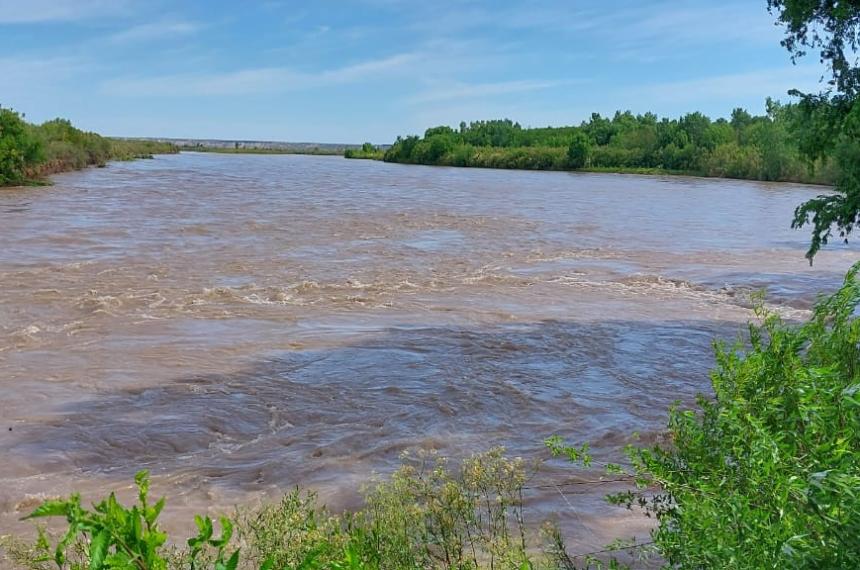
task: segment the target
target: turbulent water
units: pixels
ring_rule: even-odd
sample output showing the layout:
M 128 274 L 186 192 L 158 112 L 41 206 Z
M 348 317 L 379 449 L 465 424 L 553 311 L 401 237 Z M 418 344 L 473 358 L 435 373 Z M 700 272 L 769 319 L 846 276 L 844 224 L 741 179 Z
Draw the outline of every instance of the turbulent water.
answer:
M 712 338 L 734 338 L 751 315 L 749 292 L 766 289 L 770 305 L 790 318 L 802 318 L 819 292 L 833 290 L 860 250 L 843 244 L 827 248 L 810 268 L 803 257 L 809 235 L 788 229 L 793 208 L 822 188 L 722 180 L 416 167 L 327 157 L 182 154 L 58 176 L 52 187 L 2 190 L 0 203 L 0 533 L 30 528 L 16 520 L 42 498 L 80 490 L 89 498 L 111 489 L 126 489 L 135 470 L 151 469 L 157 492 L 169 494 L 167 526 L 186 530 L 191 514 L 271 498 L 297 483 L 317 490 L 334 507 L 355 504 L 357 488 L 373 473 L 390 472 L 404 449 L 434 449 L 457 458 L 498 444 L 526 457 L 546 457 L 541 440 L 556 432 L 611 456 L 637 430 L 645 440 L 657 438 L 672 400 L 689 400 L 706 389 Z M 648 528 L 640 519 L 601 504 L 602 486 L 550 486 L 578 475 L 559 463 L 541 469 L 529 494 L 534 517 L 554 516 L 582 548 Z

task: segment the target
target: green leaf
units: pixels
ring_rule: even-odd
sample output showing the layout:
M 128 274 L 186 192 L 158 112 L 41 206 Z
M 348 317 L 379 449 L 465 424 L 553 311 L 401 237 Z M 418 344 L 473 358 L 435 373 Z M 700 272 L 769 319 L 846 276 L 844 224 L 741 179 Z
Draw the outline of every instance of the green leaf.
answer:
M 233 526 L 230 520 L 225 517 L 220 517 L 220 523 L 222 528 L 221 537 L 218 539 L 213 539 L 208 542 L 215 548 L 222 548 L 227 545 L 231 538 L 233 533 Z
M 239 553 L 241 552 L 237 549 L 231 556 L 228 560 L 226 564 L 226 570 L 236 570 L 239 560 Z
M 154 506 L 146 508 L 145 519 L 148 525 L 153 525 L 165 506 L 165 499 L 161 498 Z
M 135 483 L 139 490 L 139 498 L 141 503 L 145 503 L 149 488 L 149 474 L 147 470 L 142 470 L 138 472 L 134 476 Z
M 107 556 L 104 563 L 104 567 L 107 568 L 117 570 L 134 570 L 135 568 L 131 558 L 124 552 L 120 551 L 116 551 Z
M 90 561 L 89 570 L 99 570 L 102 568 L 107 552 L 109 545 L 110 534 L 107 529 L 103 529 L 94 536 L 90 545 L 89 552 Z
M 70 509 L 70 502 L 65 500 L 47 500 L 28 515 L 20 520 L 26 520 L 34 518 L 57 516 L 68 516 Z
M 63 537 L 57 545 L 55 552 L 55 561 L 60 568 L 62 568 L 65 562 L 66 558 L 65 552 L 67 547 L 77 535 L 79 530 L 77 523 L 72 523 Z

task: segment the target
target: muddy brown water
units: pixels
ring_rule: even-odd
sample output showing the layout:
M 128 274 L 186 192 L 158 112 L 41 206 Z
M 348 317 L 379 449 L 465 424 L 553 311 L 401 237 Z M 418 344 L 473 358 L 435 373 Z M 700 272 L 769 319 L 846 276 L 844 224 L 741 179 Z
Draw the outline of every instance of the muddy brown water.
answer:
M 89 499 L 114 489 L 128 495 L 132 473 L 146 467 L 155 477 L 155 492 L 170 495 L 164 521 L 170 529 L 187 532 L 192 512 L 215 512 L 277 496 L 295 484 L 314 489 L 333 507 L 356 505 L 358 488 L 374 473 L 389 473 L 404 450 L 433 449 L 457 458 L 498 444 L 525 458 L 546 457 L 541 441 L 556 432 L 575 441 L 591 441 L 598 455 L 612 457 L 636 430 L 646 439 L 659 436 L 669 404 L 707 390 L 713 338 L 734 339 L 750 316 L 749 292 L 765 288 L 771 306 L 791 318 L 803 318 L 819 292 L 832 291 L 860 251 L 844 244 L 827 248 L 810 268 L 803 257 L 809 234 L 788 229 L 793 208 L 823 188 L 709 179 L 418 167 L 310 156 L 236 156 L 186 153 L 57 176 L 52 187 L 2 190 L 0 203 L 0 534 L 30 529 L 17 520 L 40 499 L 80 490 Z M 531 489 L 531 517 L 559 519 L 577 549 L 596 547 L 615 537 L 647 534 L 648 522 L 602 503 L 603 485 Z M 552 461 L 533 480 L 540 485 L 569 480 L 582 474 Z

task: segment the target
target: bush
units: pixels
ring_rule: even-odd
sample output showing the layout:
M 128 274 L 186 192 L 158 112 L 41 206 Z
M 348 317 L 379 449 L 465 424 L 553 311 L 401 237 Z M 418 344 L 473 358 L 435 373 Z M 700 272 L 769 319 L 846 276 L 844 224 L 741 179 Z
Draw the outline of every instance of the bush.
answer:
M 384 152 L 381 148 L 374 146 L 372 143 L 366 142 L 359 148 L 348 148 L 344 150 L 344 158 L 381 160 L 384 156 Z
M 591 146 L 587 136 L 582 133 L 577 133 L 570 144 L 568 150 L 567 157 L 569 167 L 573 169 L 580 169 L 587 166 L 591 152 Z
M 28 176 L 28 170 L 38 163 L 43 159 L 43 150 L 38 140 L 34 135 L 30 126 L 23 120 L 19 114 L 9 109 L 0 108 L 0 185 L 17 184 L 24 182 Z
M 104 569 L 161 570 L 168 568 L 170 557 L 165 545 L 168 536 L 158 528 L 157 520 L 165 504 L 164 498 L 151 505 L 148 500 L 149 480 L 147 472 L 139 472 L 134 479 L 138 489 L 138 503 L 128 508 L 119 503 L 113 493 L 89 510 L 83 507 L 79 495 L 73 495 L 67 500 L 47 500 L 26 518 L 65 517 L 69 527 L 53 549 L 47 536 L 41 529 L 36 544 L 29 548 L 16 544 L 8 549 L 13 560 L 22 565 L 36 569 L 44 568 L 45 563 L 52 562 L 59 568 L 100 570 Z M 214 570 L 236 570 L 240 552 L 236 549 L 230 556 L 226 557 L 226 548 L 232 537 L 233 525 L 227 518 L 221 518 L 221 538 L 213 538 L 214 528 L 212 520 L 207 517 L 195 517 L 199 533 L 188 541 L 189 548 L 182 557 L 173 559 L 175 564 L 179 559 L 193 569 L 202 561 L 210 562 Z
M 673 408 L 668 427 L 671 445 L 628 449 L 633 468 L 629 473 L 641 489 L 609 497 L 615 503 L 641 506 L 660 522 L 652 537 L 671 568 L 860 568 L 860 336 L 858 262 L 848 274 L 843 287 L 831 297 L 818 302 L 811 320 L 801 325 L 785 324 L 777 315 L 758 309 L 763 324 L 750 327 L 749 345 L 717 346 L 717 366 L 712 374 L 713 398 L 700 397 L 696 409 Z M 553 450 L 579 462 L 588 457 L 584 450 L 561 446 L 556 438 L 548 442 Z
M 148 499 L 149 480 L 144 472 L 135 477 L 139 488 L 138 503 L 127 509 L 112 495 L 89 510 L 82 507 L 80 497 L 42 503 L 29 517 L 62 516 L 69 526 L 53 547 L 44 532 L 33 546 L 15 542 L 4 545 L 9 556 L 15 563 L 31 569 L 47 570 L 49 565 L 68 570 L 120 568 L 132 570 L 193 569 L 234 570 L 239 567 L 266 570 L 415 570 L 434 569 L 463 570 L 487 568 L 517 570 L 560 568 L 558 533 L 551 533 L 554 543 L 541 555 L 542 535 L 529 533 L 525 527 L 522 495 L 528 472 L 523 460 L 507 458 L 500 447 L 464 460 L 456 469 L 449 468 L 447 461 L 432 454 L 404 458 L 404 465 L 388 479 L 372 485 L 366 493 L 364 509 L 336 516 L 318 504 L 315 495 L 297 490 L 284 496 L 280 502 L 237 513 L 234 522 L 222 517 L 220 537 L 215 538 L 214 523 L 207 517 L 196 517 L 197 535 L 183 548 L 170 547 L 157 522 L 165 500 L 151 504 Z
M 406 459 L 404 464 L 389 480 L 373 485 L 366 495 L 366 507 L 357 512 L 335 517 L 318 506 L 314 495 L 296 491 L 285 496 L 280 503 L 240 515 L 238 522 L 241 537 L 250 546 L 249 559 L 255 564 L 273 560 L 275 568 L 329 568 L 348 557 L 360 560 L 363 568 L 397 569 L 498 567 L 519 569 L 528 563 L 523 525 L 521 493 L 526 474 L 522 461 L 505 458 L 500 448 L 465 460 L 459 470 L 451 471 L 444 459 L 424 455 L 414 459 Z
M 745 179 L 756 179 L 762 176 L 762 158 L 757 146 L 740 146 L 735 143 L 726 143 L 718 146 L 706 156 L 704 167 L 706 173 L 710 176 Z

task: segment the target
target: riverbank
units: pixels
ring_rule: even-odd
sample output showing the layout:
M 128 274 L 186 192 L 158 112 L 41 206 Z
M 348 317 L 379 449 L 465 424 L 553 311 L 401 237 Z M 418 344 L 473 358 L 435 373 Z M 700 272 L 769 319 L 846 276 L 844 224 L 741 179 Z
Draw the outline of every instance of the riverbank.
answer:
M 468 165 L 434 164 L 420 164 L 427 166 L 441 166 L 471 168 L 482 168 L 504 170 L 566 172 L 578 172 L 598 174 L 609 174 L 655 176 L 670 176 L 708 178 L 732 180 L 751 180 L 755 181 L 760 179 L 705 173 L 701 172 L 648 167 L 586 167 L 578 169 L 564 168 L 532 168 L 520 166 Z M 813 176 L 807 178 L 775 181 L 780 182 L 818 186 L 833 186 L 833 181 L 828 177 L 817 177 Z M 352 154 L 344 154 L 344 158 L 364 160 L 384 161 L 384 153 L 379 152 L 371 153 L 363 153 L 359 151 Z M 416 165 L 420 163 L 400 163 Z
M 543 170 L 700 176 L 704 177 L 832 185 L 839 175 L 838 169 L 828 155 L 812 161 L 803 155 L 797 143 L 806 127 L 804 117 L 795 104 L 782 104 L 768 99 L 766 115 L 754 116 L 742 109 L 734 109 L 730 119 L 720 118 L 714 120 L 700 113 L 690 113 L 677 119 L 659 118 L 655 114 L 634 115 L 629 112 L 616 112 L 612 118 L 605 118 L 596 113 L 578 126 L 526 128 L 507 119 L 467 123 L 461 122 L 458 129 L 443 125 L 427 129 L 423 136 L 400 137 L 387 149 L 372 146 L 344 154 L 348 158 L 380 159 L 394 163 L 524 170 Z
M 104 137 L 96 133 L 83 131 L 73 126 L 68 120 L 56 119 L 37 125 L 28 123 L 17 113 L 9 109 L 0 109 L 0 186 L 41 185 L 51 184 L 47 177 L 54 174 L 82 169 L 91 166 L 104 167 L 110 161 L 121 161 L 151 158 L 156 154 L 173 154 L 179 152 L 178 147 L 172 144 L 148 140 L 121 139 Z
M 687 176 L 709 178 L 722 178 L 731 179 L 731 177 L 723 176 L 710 176 L 692 171 L 676 170 L 661 168 L 635 167 L 586 167 L 578 169 L 573 169 L 561 167 L 555 168 L 535 168 L 508 166 L 468 165 L 434 164 L 420 164 L 427 166 L 453 166 L 473 168 L 484 168 L 504 170 L 514 170 L 531 171 L 538 170 L 560 172 L 581 172 L 607 174 L 627 174 L 649 176 Z M 384 151 L 378 150 L 367 152 L 359 150 L 344 153 L 344 158 L 362 160 L 384 161 Z M 826 185 L 826 183 L 816 182 L 809 184 Z M 400 163 L 404 164 L 419 164 L 417 163 Z

